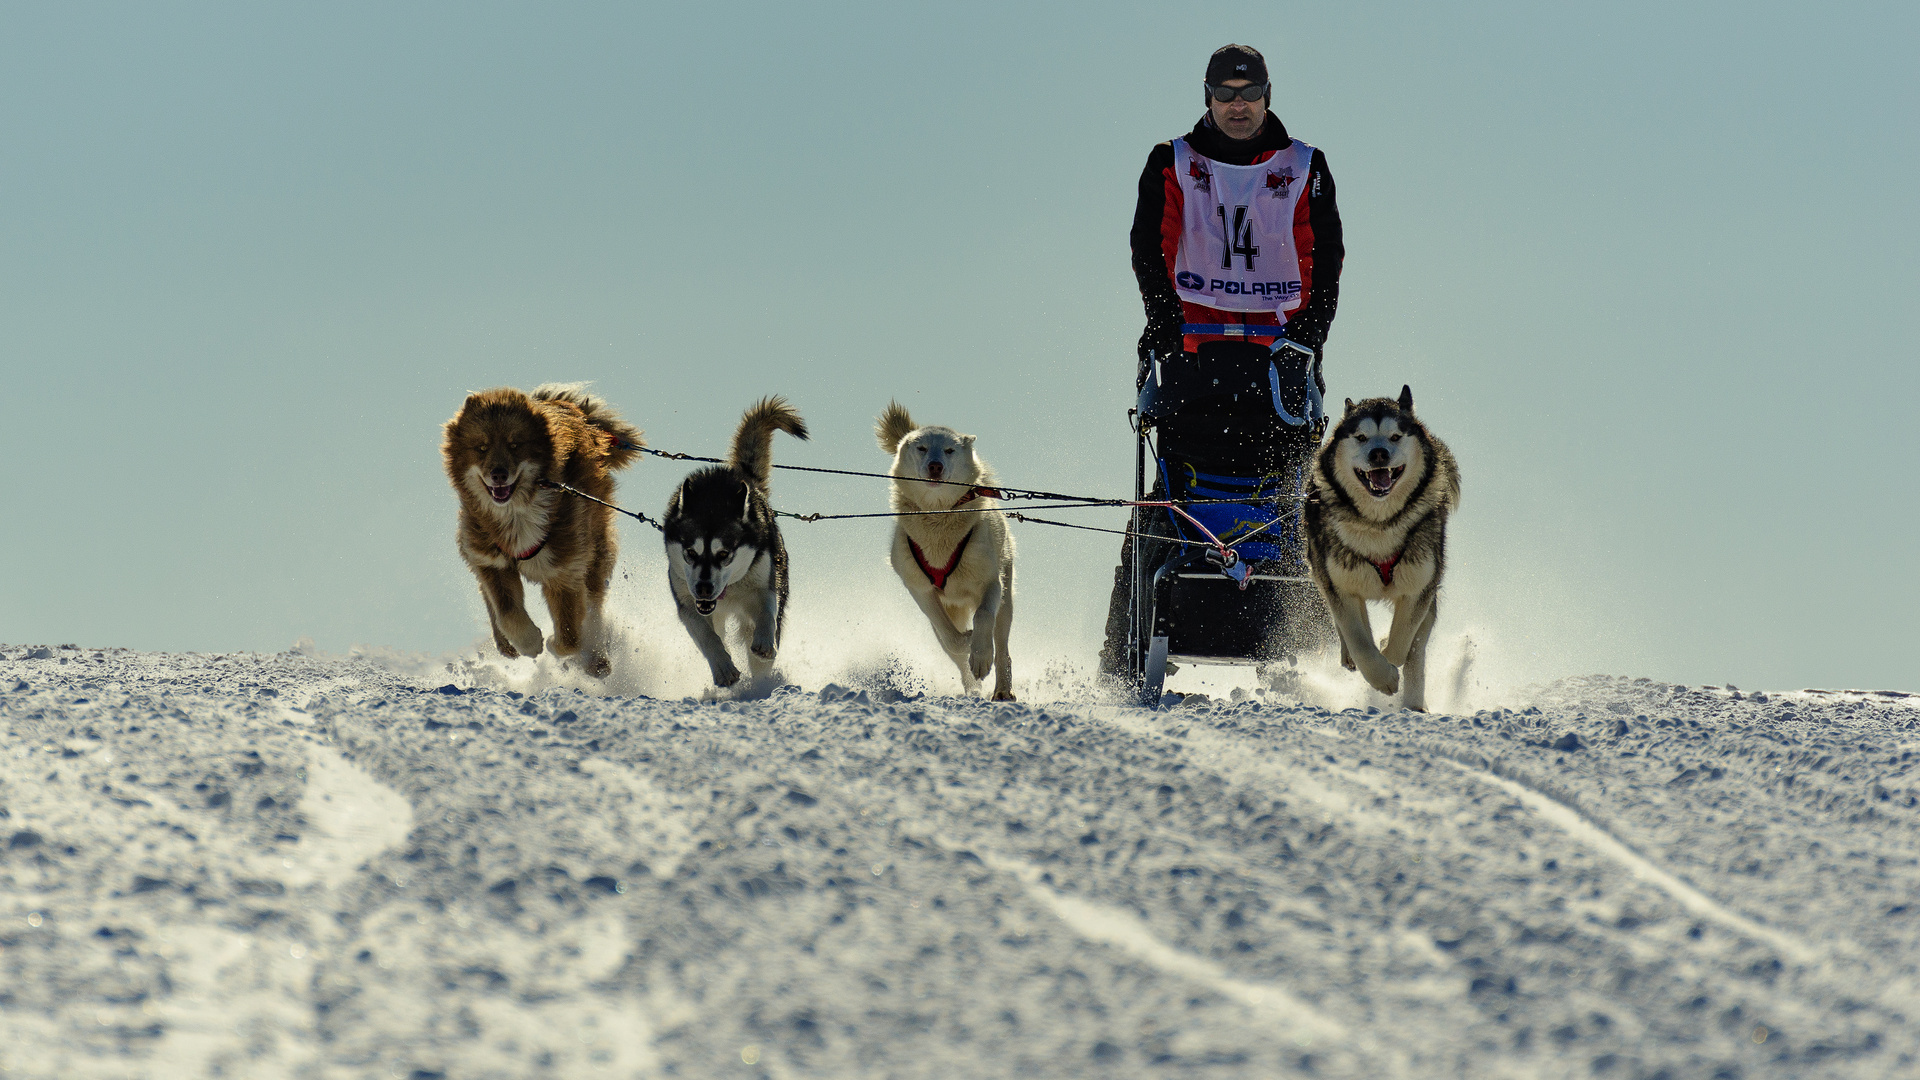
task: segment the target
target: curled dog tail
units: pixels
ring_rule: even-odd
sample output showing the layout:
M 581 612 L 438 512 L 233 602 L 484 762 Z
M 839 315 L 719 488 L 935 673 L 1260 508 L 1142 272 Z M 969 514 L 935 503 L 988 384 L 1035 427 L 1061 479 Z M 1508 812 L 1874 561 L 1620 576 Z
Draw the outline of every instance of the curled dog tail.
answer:
M 736 432 L 729 454 L 729 465 L 746 476 L 750 481 L 763 488 L 769 484 L 772 466 L 772 435 L 775 430 L 780 430 L 805 441 L 810 435 L 802 418 L 781 396 L 770 396 L 761 400 L 746 411 Z
M 880 447 L 889 454 L 896 453 L 900 444 L 916 427 L 907 410 L 896 401 L 890 401 L 888 406 L 878 418 L 875 431 Z
M 603 436 L 604 448 L 602 452 L 609 469 L 621 469 L 632 463 L 645 443 L 643 432 L 620 419 L 605 401 L 586 392 L 587 382 L 573 383 L 549 383 L 537 387 L 531 396 L 535 401 L 550 401 L 570 404 L 580 411 L 585 423 Z

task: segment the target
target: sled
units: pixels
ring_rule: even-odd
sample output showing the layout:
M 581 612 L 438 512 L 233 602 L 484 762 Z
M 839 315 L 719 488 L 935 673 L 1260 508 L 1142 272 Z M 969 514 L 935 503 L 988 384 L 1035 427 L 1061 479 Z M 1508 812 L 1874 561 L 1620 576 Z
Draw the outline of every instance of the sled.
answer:
M 1143 705 L 1158 706 L 1171 665 L 1176 663 L 1274 666 L 1332 640 L 1332 629 L 1305 563 L 1299 516 L 1308 467 L 1326 426 L 1311 353 L 1272 355 L 1262 346 L 1220 342 L 1218 347 L 1152 363 L 1128 418 L 1135 437 L 1135 501 L 1179 503 L 1184 513 L 1166 507 L 1138 506 L 1134 510 L 1123 570 L 1130 578 L 1125 656 L 1129 681 Z M 1206 534 L 1230 545 L 1225 555 Z

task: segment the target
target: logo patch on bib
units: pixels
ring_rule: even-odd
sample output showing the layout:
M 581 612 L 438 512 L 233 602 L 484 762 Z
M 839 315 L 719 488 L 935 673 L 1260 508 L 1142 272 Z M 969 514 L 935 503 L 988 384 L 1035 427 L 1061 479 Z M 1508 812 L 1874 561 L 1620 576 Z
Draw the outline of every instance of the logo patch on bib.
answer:
M 1190 161 L 1189 174 L 1197 191 L 1211 192 L 1211 174 L 1197 159 Z

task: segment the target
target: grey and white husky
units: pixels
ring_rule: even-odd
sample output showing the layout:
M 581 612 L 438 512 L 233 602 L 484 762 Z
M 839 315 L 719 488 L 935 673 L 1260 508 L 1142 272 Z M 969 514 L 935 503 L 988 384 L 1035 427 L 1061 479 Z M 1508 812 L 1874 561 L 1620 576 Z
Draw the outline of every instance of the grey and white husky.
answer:
M 1007 521 L 998 506 L 992 471 L 975 455 L 975 438 L 941 426 L 917 426 L 905 408 L 892 401 L 875 423 L 880 448 L 893 455 L 891 507 L 897 515 L 890 555 L 891 565 L 930 623 L 942 647 L 959 668 L 964 690 L 973 694 L 990 669 L 995 670 L 993 700 L 1013 700 L 1008 644 L 1013 613 L 1014 547 Z
M 1343 666 L 1360 672 L 1383 695 L 1401 692 L 1405 708 L 1425 712 L 1425 660 L 1427 643 L 1437 615 L 1437 597 L 1444 571 L 1446 520 L 1460 498 L 1459 468 L 1450 450 L 1415 417 L 1411 389 L 1403 386 L 1399 399 L 1346 400 L 1344 416 L 1316 457 L 1303 514 L 1307 561 L 1341 640 Z M 1375 646 L 1365 602 L 1370 600 L 1391 600 L 1395 612 L 1384 646 Z
M 731 687 L 742 674 L 729 655 L 723 636 L 730 621 L 748 638 L 748 668 L 756 682 L 771 674 L 779 645 L 789 593 L 788 558 L 768 495 L 773 431 L 780 430 L 804 440 L 809 436 L 802 418 L 780 397 L 767 397 L 746 411 L 734 436 L 727 464 L 707 467 L 689 475 L 671 496 L 663 521 L 670 585 L 681 621 L 709 664 L 715 686 Z

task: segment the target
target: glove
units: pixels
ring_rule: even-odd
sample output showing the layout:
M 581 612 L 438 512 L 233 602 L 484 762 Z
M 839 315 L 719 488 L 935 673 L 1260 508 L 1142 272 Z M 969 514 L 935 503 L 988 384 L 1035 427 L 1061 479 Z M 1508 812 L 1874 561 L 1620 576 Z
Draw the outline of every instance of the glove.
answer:
M 1323 387 L 1319 380 L 1319 358 L 1315 350 L 1283 337 L 1271 347 L 1272 366 L 1271 371 L 1273 402 L 1277 414 L 1289 425 L 1304 427 L 1317 425 L 1324 419 L 1323 404 Z
M 1179 355 L 1182 350 L 1183 340 L 1177 331 L 1170 335 L 1149 325 L 1140 336 L 1137 347 L 1138 364 L 1136 378 L 1136 387 L 1143 385 L 1155 357 L 1165 360 L 1170 357 Z

